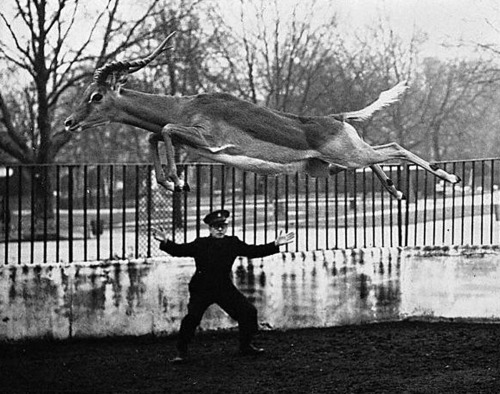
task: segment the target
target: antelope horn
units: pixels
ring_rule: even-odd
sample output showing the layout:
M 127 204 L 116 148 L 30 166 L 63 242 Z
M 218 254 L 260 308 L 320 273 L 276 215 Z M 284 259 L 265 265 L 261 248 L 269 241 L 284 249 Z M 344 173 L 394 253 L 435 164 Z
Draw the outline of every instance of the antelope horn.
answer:
M 99 84 L 104 84 L 107 78 L 111 73 L 119 71 L 126 71 L 130 74 L 135 72 L 141 69 L 147 65 L 159 55 L 164 49 L 167 43 L 175 33 L 175 31 L 165 38 L 161 44 L 149 55 L 147 57 L 129 62 L 127 61 L 117 61 L 105 64 L 105 65 L 97 69 L 94 73 L 93 80 Z

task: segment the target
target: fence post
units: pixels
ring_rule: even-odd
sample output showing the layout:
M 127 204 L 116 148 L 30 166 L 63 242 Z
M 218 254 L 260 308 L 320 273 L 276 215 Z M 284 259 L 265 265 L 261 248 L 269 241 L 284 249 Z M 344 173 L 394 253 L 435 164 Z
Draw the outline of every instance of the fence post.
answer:
M 398 234 L 398 246 L 403 246 L 403 222 L 402 217 L 403 219 L 402 206 L 402 200 L 398 200 L 397 203 L 397 212 Z M 401 165 L 398 165 L 397 170 L 398 185 L 398 189 L 402 188 L 401 187 Z
M 147 249 L 146 256 L 151 258 L 151 236 L 152 230 L 151 232 L 152 216 L 153 203 L 152 186 L 152 166 L 148 164 L 147 169 L 147 189 L 146 193 L 147 193 L 146 203 L 147 209 L 146 207 L 147 223 Z
M 73 205 L 73 187 L 74 189 L 73 180 L 73 166 L 70 165 L 68 168 L 68 232 L 69 254 L 69 261 L 73 263 L 73 226 L 74 228 L 73 219 L 74 208 Z

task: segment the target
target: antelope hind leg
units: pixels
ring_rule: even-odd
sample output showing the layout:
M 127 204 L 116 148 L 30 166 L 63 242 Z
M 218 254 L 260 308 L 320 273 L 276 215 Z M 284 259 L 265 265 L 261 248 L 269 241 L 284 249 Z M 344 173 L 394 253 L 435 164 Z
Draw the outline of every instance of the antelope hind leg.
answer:
M 326 178 L 330 176 L 346 170 L 348 168 L 329 163 L 320 159 L 314 158 L 310 158 L 312 159 L 307 159 L 305 170 L 306 174 L 313 177 L 322 177 Z
M 406 199 L 405 195 L 395 187 L 393 181 L 389 178 L 378 164 L 374 164 L 376 165 L 371 165 L 370 167 L 377 177 L 378 177 L 382 184 L 385 189 L 393 196 L 398 200 L 401 200 Z
M 386 156 L 387 156 L 387 160 L 394 159 L 401 159 L 409 161 L 423 168 L 427 171 L 444 180 L 453 184 L 455 184 L 461 181 L 460 177 L 454 174 L 451 174 L 441 169 L 435 164 L 431 164 L 418 156 L 405 149 L 396 143 L 391 143 L 385 145 L 375 146 L 371 147 L 378 152 Z
M 307 161 L 306 172 L 307 174 L 314 177 L 327 177 L 341 172 L 346 170 L 346 168 L 342 166 L 337 165 L 328 163 L 319 159 L 310 159 Z M 395 187 L 394 184 L 383 171 L 379 165 L 375 164 L 370 167 L 382 183 L 385 189 L 394 197 L 399 200 L 405 199 L 404 194 Z

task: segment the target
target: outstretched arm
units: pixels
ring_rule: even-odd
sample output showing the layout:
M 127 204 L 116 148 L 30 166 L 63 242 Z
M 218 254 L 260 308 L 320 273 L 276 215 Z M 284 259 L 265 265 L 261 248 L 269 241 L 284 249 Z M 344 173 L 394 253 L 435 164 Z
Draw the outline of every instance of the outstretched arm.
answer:
M 284 234 L 282 229 L 275 241 L 266 244 L 258 245 L 249 245 L 242 241 L 238 240 L 238 247 L 237 254 L 240 256 L 244 256 L 250 258 L 256 258 L 268 256 L 279 252 L 279 246 L 287 244 L 293 241 L 295 236 L 293 232 L 291 232 Z
M 161 227 L 154 227 L 152 228 L 154 240 L 160 241 L 160 249 L 165 252 L 172 256 L 179 257 L 194 257 L 194 253 L 196 252 L 196 246 L 193 244 L 197 241 L 193 242 L 184 244 L 178 244 L 174 242 L 169 239 L 166 231 Z

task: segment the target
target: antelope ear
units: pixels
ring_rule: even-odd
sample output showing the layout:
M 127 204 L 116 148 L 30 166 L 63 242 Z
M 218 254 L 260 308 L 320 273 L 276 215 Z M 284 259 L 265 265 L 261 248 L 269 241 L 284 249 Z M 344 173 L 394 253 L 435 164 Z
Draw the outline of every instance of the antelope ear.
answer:
M 118 88 L 124 85 L 125 85 L 128 80 L 128 75 L 129 74 L 125 73 L 121 75 L 120 75 L 117 81 Z
M 127 80 L 127 77 L 122 77 L 124 78 L 120 78 L 120 80 L 115 84 L 114 89 L 119 95 L 121 92 L 121 90 L 125 84 Z
M 128 73 L 118 72 L 114 73 L 113 73 L 111 81 L 111 89 L 114 90 L 119 91 L 123 85 L 127 82 L 128 78 Z

